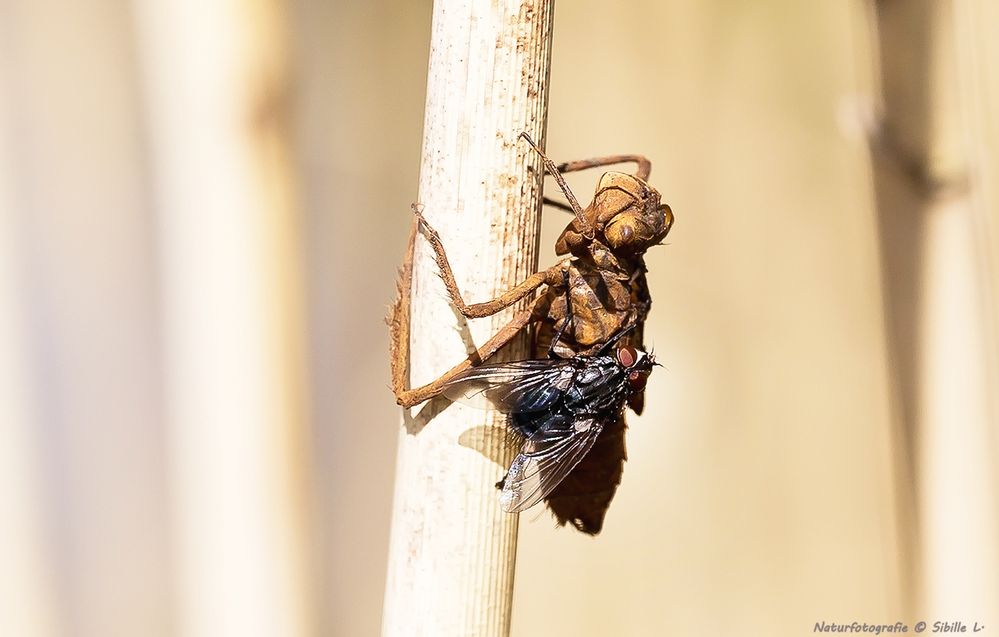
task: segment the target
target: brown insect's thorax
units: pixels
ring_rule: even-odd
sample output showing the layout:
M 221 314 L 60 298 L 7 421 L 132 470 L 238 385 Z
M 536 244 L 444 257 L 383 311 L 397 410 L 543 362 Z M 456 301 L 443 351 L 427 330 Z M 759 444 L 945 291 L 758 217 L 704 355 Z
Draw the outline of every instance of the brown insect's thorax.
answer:
M 640 178 L 620 172 L 608 172 L 600 179 L 592 202 L 583 213 L 588 228 L 583 228 L 578 217 L 568 224 L 555 244 L 558 255 L 571 254 L 576 258 L 567 264 L 569 291 L 573 313 L 571 332 L 563 335 L 563 341 L 556 346 L 557 354 L 567 356 L 580 353 L 592 353 L 627 325 L 644 321 L 650 306 L 643 255 L 648 248 L 661 242 L 672 227 L 673 216 L 669 206 L 661 204 L 660 194 Z M 547 348 L 552 334 L 558 331 L 566 320 L 567 312 L 564 287 L 552 288 L 550 302 L 544 306 L 543 324 L 538 336 L 538 351 Z M 640 329 L 634 342 L 641 344 Z

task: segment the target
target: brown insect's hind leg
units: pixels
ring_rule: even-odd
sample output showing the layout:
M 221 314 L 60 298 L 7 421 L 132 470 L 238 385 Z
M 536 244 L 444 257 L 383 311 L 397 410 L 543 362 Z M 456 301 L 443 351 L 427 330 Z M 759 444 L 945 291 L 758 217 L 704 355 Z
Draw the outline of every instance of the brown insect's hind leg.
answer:
M 419 209 L 415 205 L 413 211 L 418 224 L 422 224 L 426 232 L 425 236 L 433 249 L 440 274 L 452 302 L 462 315 L 468 318 L 480 318 L 492 315 L 512 305 L 530 294 L 545 284 L 554 285 L 561 281 L 561 272 L 564 268 L 563 262 L 547 270 L 533 274 L 516 286 L 493 300 L 480 303 L 466 304 L 461 295 L 443 245 L 437 232 L 426 220 Z
M 408 408 L 440 394 L 448 382 L 461 372 L 491 357 L 502 347 L 516 336 L 533 319 L 533 310 L 527 310 L 517 313 L 512 320 L 489 339 L 465 360 L 432 382 L 417 388 L 408 388 L 409 374 L 411 301 L 413 261 L 416 236 L 421 222 L 426 223 L 415 204 L 414 217 L 408 241 L 406 255 L 400 272 L 397 297 L 391 308 L 388 322 L 390 329 L 390 359 L 393 391 L 399 405 Z M 449 291 L 460 300 L 456 285 L 439 239 L 430 227 L 426 226 L 432 234 L 431 244 L 444 264 L 441 268 L 446 286 L 450 280 Z M 540 284 L 534 285 L 508 303 L 482 315 L 489 315 L 515 302 L 548 280 L 542 280 Z M 559 278 L 557 266 L 544 273 L 547 278 Z M 459 307 L 468 309 L 489 305 L 465 306 L 463 301 Z M 519 289 L 531 280 L 530 278 L 515 289 Z
M 414 217 L 408 239 L 406 252 L 397 283 L 397 296 L 391 307 L 387 320 L 390 330 L 390 361 L 392 380 L 392 386 L 398 402 L 402 404 L 402 396 L 410 390 L 405 389 L 408 382 L 410 350 L 410 325 L 412 281 L 412 274 L 415 240 L 418 228 L 418 222 Z
M 519 313 L 509 322 L 466 359 L 430 383 L 416 388 L 407 389 L 409 366 L 409 334 L 408 325 L 403 331 L 396 328 L 399 319 L 404 313 L 408 318 L 408 307 L 403 311 L 398 309 L 409 302 L 399 298 L 394 306 L 390 324 L 392 328 L 391 358 L 393 390 L 399 405 L 408 408 L 441 394 L 449 381 L 462 372 L 494 355 L 497 351 L 513 339 L 532 320 L 532 310 L 526 310 Z M 404 335 L 406 340 L 401 340 Z

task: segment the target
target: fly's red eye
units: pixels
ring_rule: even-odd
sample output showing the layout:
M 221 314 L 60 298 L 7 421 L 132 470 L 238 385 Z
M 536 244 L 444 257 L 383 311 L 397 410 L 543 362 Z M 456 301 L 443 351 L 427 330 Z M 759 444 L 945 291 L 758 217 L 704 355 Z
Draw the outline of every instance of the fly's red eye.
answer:
M 638 355 L 635 349 L 630 346 L 620 347 L 617 353 L 618 360 L 621 365 L 626 368 L 633 366 L 638 361 Z

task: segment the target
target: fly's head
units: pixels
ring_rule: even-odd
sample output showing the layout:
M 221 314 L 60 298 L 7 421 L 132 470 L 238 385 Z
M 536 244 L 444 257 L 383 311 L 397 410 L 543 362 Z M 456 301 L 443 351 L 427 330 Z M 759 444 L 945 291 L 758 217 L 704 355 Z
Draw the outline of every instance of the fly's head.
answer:
M 578 254 L 594 242 L 602 243 L 618 256 L 633 257 L 641 256 L 649 248 L 662 242 L 673 224 L 673 215 L 669 206 L 660 202 L 660 194 L 643 180 L 635 176 L 617 172 L 607 172 L 599 181 L 592 204 L 583 212 L 591 230 L 589 236 L 576 218 L 567 226 L 556 243 L 556 252 L 560 255 L 569 253 Z
M 615 357 L 619 365 L 623 368 L 627 381 L 632 393 L 637 393 L 644 390 L 649 375 L 656 364 L 654 356 L 645 352 L 636 349 L 629 345 L 623 345 L 617 349 Z

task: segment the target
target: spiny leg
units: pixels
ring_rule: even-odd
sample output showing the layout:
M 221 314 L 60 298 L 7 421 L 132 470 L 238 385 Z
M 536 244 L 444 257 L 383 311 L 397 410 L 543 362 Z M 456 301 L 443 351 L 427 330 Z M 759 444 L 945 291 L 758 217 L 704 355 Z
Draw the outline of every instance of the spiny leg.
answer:
M 520 136 L 525 139 L 530 146 L 541 158 L 546 171 L 554 177 L 558 185 L 568 200 L 583 235 L 589 239 L 593 239 L 593 230 L 590 224 L 585 218 L 583 209 L 560 173 L 555 163 L 549 158 L 545 154 L 536 144 L 533 140 L 526 132 L 522 132 Z
M 634 175 L 646 182 L 651 172 L 651 162 L 645 156 L 634 154 L 621 154 L 566 162 L 558 165 L 556 169 L 559 174 L 584 170 L 591 168 L 607 166 L 616 164 L 633 162 L 637 164 L 637 169 Z M 570 205 L 563 202 L 545 197 L 543 203 L 561 210 L 575 214 L 574 208 Z
M 441 240 L 435 229 L 426 221 L 418 207 L 414 206 L 413 211 L 418 223 L 423 225 L 425 235 L 433 250 L 440 274 L 452 302 L 462 315 L 468 318 L 480 318 L 492 315 L 512 305 L 546 284 L 550 285 L 557 284 L 560 279 L 559 273 L 564 267 L 564 262 L 541 272 L 534 273 L 516 286 L 493 300 L 480 303 L 466 304 L 462 297 Z
M 408 241 L 406 254 L 400 272 L 397 297 L 392 306 L 388 321 L 390 328 L 390 360 L 393 390 L 400 405 L 408 408 L 439 395 L 450 380 L 463 371 L 488 359 L 509 342 L 534 318 L 534 308 L 517 313 L 512 320 L 489 339 L 466 359 L 432 382 L 417 388 L 409 388 L 410 330 L 413 264 L 416 237 L 422 217 L 418 205 L 414 204 L 414 217 Z M 449 267 L 447 271 L 453 284 L 454 279 Z M 542 297 L 535 301 L 535 307 L 539 304 Z M 444 252 L 441 245 L 441 257 Z
M 410 391 L 406 387 L 408 383 L 410 351 L 410 327 L 413 265 L 415 241 L 418 230 L 418 221 L 414 217 L 411 227 L 406 250 L 397 285 L 397 295 L 392 305 L 387 320 L 390 330 L 390 363 L 393 389 L 398 401 L 401 405 L 403 395 Z
M 490 358 L 501 348 L 512 340 L 532 319 L 532 310 L 525 310 L 517 314 L 507 325 L 502 328 L 466 359 L 431 382 L 417 388 L 407 389 L 408 375 L 409 345 L 408 340 L 404 342 L 392 342 L 393 389 L 399 405 L 408 408 L 439 395 L 451 380 L 464 371 Z

